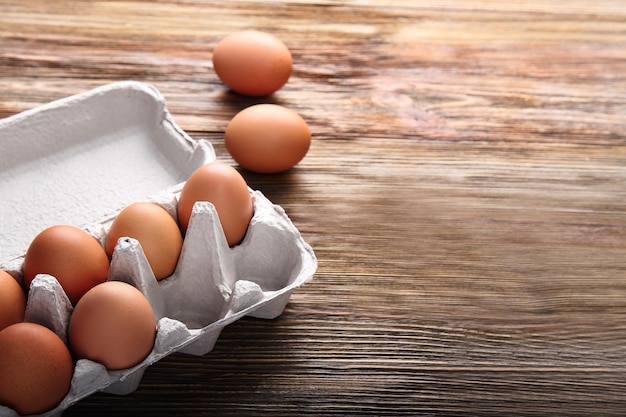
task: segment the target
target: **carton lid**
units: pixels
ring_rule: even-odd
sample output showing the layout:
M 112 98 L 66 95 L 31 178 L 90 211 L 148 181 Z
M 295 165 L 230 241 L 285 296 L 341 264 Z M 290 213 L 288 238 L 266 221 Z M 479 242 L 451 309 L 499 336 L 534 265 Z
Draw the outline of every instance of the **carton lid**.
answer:
M 70 224 L 82 228 L 126 206 L 183 181 L 198 167 L 216 158 L 210 141 L 194 141 L 175 124 L 166 108 L 163 96 L 153 86 L 133 81 L 124 81 L 103 86 L 78 95 L 58 100 L 0 121 L 0 250 L 0 265 L 23 255 L 32 239 L 44 228 L 57 224 Z

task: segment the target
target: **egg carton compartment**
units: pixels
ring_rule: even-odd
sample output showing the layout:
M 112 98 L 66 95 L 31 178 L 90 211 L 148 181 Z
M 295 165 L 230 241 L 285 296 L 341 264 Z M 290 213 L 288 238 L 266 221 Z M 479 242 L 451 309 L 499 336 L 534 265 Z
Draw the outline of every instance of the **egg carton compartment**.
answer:
M 173 275 L 161 281 L 156 280 L 138 241 L 131 238 L 123 238 L 119 240 L 114 253 L 108 279 L 127 282 L 139 289 L 149 300 L 157 319 L 157 336 L 151 353 L 139 365 L 123 370 L 109 371 L 101 364 L 85 359 L 77 360 L 70 391 L 57 408 L 41 415 L 49 417 L 61 415 L 64 410 L 76 402 L 98 391 L 122 395 L 128 394 L 137 389 L 147 367 L 175 352 L 204 356 L 211 351 L 224 327 L 244 316 L 273 319 L 282 313 L 293 291 L 312 278 L 317 266 L 317 260 L 311 247 L 307 244 L 281 207 L 273 204 L 260 192 L 251 190 L 255 211 L 244 240 L 234 248 L 228 246 L 216 212 L 211 202 L 199 202 L 195 204 L 179 260 Z M 39 274 L 30 286 L 25 320 L 42 324 L 54 331 L 67 343 L 67 330 L 73 307 L 56 279 L 48 274 Z M 174 189 L 169 199 L 149 199 L 171 212 L 179 193 Z M 90 227 L 92 234 L 102 242 L 106 237 L 110 221 Z M 0 410 L 1 417 L 16 417 L 16 413 L 6 407 Z
M 71 405 L 96 392 L 124 395 L 136 390 L 147 367 L 175 352 L 202 356 L 212 351 L 223 327 L 245 316 L 271 319 L 281 315 L 294 289 L 311 280 L 317 267 L 317 261 L 314 253 L 281 207 L 272 203 L 260 192 L 249 189 L 254 206 L 254 214 L 243 241 L 234 247 L 228 246 L 215 209 L 209 201 L 195 203 L 176 269 L 170 277 L 157 282 L 138 241 L 130 238 L 120 238 L 114 251 L 108 279 L 128 282 L 137 288 L 148 298 L 157 320 L 157 335 L 152 351 L 141 363 L 129 369 L 110 371 L 101 364 L 85 359 L 77 360 L 69 393 L 56 408 L 40 415 L 47 417 L 59 416 Z M 42 324 L 51 329 L 67 342 L 67 331 L 73 307 L 54 276 L 39 274 L 30 286 L 25 320 Z M 138 198 L 121 204 L 84 228 L 103 245 L 112 221 L 129 202 L 146 201 L 159 204 L 176 220 L 178 200 L 184 182 L 179 182 L 145 198 Z M 166 125 L 167 134 L 173 137 L 180 160 L 194 168 L 215 159 L 210 145 L 197 145 L 176 126 L 163 106 L 159 106 L 163 114 L 157 125 Z M 22 256 L 7 261 L 2 267 L 20 281 Z M 141 90 L 154 98 L 159 96 L 155 91 L 137 83 L 117 83 L 113 88 Z M 0 406 L 0 417 L 18 417 L 12 409 Z M 108 93 L 106 88 L 98 93 Z M 8 139 L 0 135 L 0 141 Z

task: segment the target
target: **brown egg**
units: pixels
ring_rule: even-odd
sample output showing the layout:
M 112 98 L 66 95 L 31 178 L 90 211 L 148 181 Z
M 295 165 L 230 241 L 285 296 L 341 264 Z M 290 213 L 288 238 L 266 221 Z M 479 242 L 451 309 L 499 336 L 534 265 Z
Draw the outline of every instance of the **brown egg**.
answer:
M 0 404 L 7 406 L 22 415 L 43 413 L 56 407 L 69 392 L 74 366 L 71 355 L 66 345 L 53 331 L 39 324 L 22 322 L 11 325 L 0 332 Z
M 211 202 L 215 207 L 228 244 L 233 246 L 241 242 L 245 235 L 254 211 L 252 199 L 246 182 L 239 172 L 229 165 L 219 162 L 213 162 L 202 166 L 192 173 L 184 185 L 179 197 L 178 208 L 178 217 L 180 226 L 183 230 L 187 229 L 193 206 L 196 202 L 201 201 Z
M 23 264 L 23 272 L 25 285 L 27 289 L 37 274 L 44 273 L 54 276 L 58 280 L 71 302 L 75 305 L 82 295 L 96 285 L 105 281 L 108 277 L 109 265 L 109 260 L 104 249 L 96 239 L 83 230 L 73 226 L 65 225 L 57 225 L 46 229 L 35 237 L 27 250 Z
M 157 204 L 142 202 L 138 202 L 128 206 L 120 212 L 111 225 L 107 236 L 105 248 L 108 256 L 111 257 L 119 238 L 126 237 L 134 238 L 139 242 L 157 280 L 161 280 L 169 276 L 174 272 L 182 247 L 183 239 L 178 224 L 166 210 Z
M 248 170 L 259 173 L 277 173 L 291 168 L 303 159 L 308 151 L 311 141 L 311 135 L 307 124 L 302 117 L 295 112 L 282 106 L 271 104 L 258 104 L 249 107 L 237 113 L 228 125 L 225 134 L 225 144 L 228 151 L 235 161 Z
M 0 270 L 0 331 L 12 324 L 23 321 L 26 307 L 26 296 L 21 286 L 11 275 L 4 271 Z
M 71 350 L 78 359 L 85 358 L 103 364 L 107 369 L 116 370 L 129 368 L 141 362 L 152 350 L 156 335 L 156 320 L 151 306 L 148 300 L 138 289 L 127 283 L 116 281 L 108 281 L 94 287 L 83 296 L 74 309 L 70 321 L 68 335 Z
M 224 84 L 236 92 L 250 96 L 266 96 L 271 94 L 283 87 L 291 75 L 293 63 L 292 56 L 288 48 L 281 40 L 270 34 L 258 31 L 249 30 L 231 34 L 220 41 L 213 51 L 213 63 L 215 72 Z

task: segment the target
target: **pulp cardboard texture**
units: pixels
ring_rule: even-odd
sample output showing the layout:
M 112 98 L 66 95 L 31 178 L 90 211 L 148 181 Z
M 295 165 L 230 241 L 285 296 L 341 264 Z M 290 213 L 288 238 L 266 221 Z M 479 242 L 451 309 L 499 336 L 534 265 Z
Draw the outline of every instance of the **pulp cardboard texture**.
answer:
M 153 88 L 137 82 L 123 82 L 109 85 L 81 94 L 57 101 L 0 121 L 0 222 L 3 238 L 0 244 L 0 262 L 22 255 L 35 235 L 48 226 L 56 224 L 72 224 L 82 227 L 124 206 L 185 180 L 191 172 L 204 163 L 215 160 L 212 145 L 206 141 L 193 141 L 177 127 L 166 110 L 164 98 Z
M 103 244 L 110 225 L 119 211 L 133 201 L 148 201 L 162 205 L 175 220 L 178 197 L 186 178 L 199 166 L 216 159 L 210 142 L 193 140 L 174 123 L 159 92 L 146 84 L 128 81 L 107 85 L 88 92 L 57 101 L 0 121 L 0 175 L 2 243 L 1 267 L 21 282 L 21 263 L 29 242 L 43 228 L 55 224 L 73 224 L 86 230 Z M 156 281 L 138 241 L 125 237 L 118 241 L 112 260 L 108 279 L 128 282 L 138 288 L 150 301 L 157 319 L 157 335 L 152 352 L 139 364 L 126 370 L 110 371 L 98 363 L 83 359 L 77 361 L 70 391 L 58 407 L 41 416 L 58 416 L 70 405 L 97 391 L 126 395 L 137 388 L 147 367 L 173 352 L 202 355 L 211 351 L 222 329 L 244 315 L 270 319 L 281 315 L 293 290 L 312 278 L 317 266 L 315 255 L 281 207 L 273 204 L 258 191 L 250 190 L 254 205 L 254 214 L 244 240 L 234 248 L 228 246 L 213 205 L 207 201 L 195 204 L 178 263 L 173 275 L 161 281 Z M 40 323 L 52 329 L 65 341 L 73 306 L 54 277 L 41 273 L 30 286 L 25 320 Z M 18 416 L 12 409 L 0 406 L 0 417 Z

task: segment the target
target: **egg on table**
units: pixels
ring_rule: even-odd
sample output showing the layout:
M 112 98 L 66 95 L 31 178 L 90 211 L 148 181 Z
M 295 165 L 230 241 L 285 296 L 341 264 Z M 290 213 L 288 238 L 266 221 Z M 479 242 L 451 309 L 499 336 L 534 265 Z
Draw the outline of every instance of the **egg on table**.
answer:
M 215 72 L 223 83 L 237 93 L 249 96 L 267 96 L 282 88 L 287 82 L 292 72 L 293 61 L 291 53 L 285 44 L 275 36 L 265 32 L 250 30 L 246 30 L 228 35 L 218 43 L 213 52 L 213 63 Z
M 258 104 L 246 108 L 235 115 L 229 123 L 226 129 L 224 138 L 226 149 L 237 163 L 248 170 L 259 173 L 278 173 L 291 168 L 303 159 L 309 149 L 311 142 L 311 133 L 306 121 L 297 113 L 283 106 L 272 104 Z

